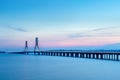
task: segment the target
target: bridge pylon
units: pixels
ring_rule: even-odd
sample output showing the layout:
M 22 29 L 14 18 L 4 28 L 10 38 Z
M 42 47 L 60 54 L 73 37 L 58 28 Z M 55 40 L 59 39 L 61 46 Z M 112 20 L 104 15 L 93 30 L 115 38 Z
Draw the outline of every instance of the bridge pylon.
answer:
M 37 52 L 39 56 L 40 53 L 38 41 L 38 37 L 36 37 L 35 39 L 35 43 L 34 52 L 35 56 Z
M 25 41 L 25 49 L 24 50 L 25 54 L 28 54 L 28 50 L 29 52 L 28 47 L 28 43 L 29 42 Z

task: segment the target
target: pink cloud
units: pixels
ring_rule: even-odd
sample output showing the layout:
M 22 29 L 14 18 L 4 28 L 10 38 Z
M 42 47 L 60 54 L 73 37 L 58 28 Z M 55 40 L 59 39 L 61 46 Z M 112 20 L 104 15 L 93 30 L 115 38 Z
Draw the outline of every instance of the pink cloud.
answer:
M 79 46 L 100 46 L 108 44 L 119 43 L 120 41 L 120 37 L 90 37 L 88 38 L 71 39 L 59 40 L 57 40 L 53 41 L 55 40 L 51 41 L 53 40 L 47 41 L 48 40 L 44 41 L 39 40 L 39 46 L 42 47 L 64 47 Z M 26 40 L 20 39 L 14 39 L 16 40 L 11 40 L 3 41 L 1 44 L 1 46 L 10 47 L 14 47 L 18 46 L 19 47 L 23 47 L 24 49 L 25 41 Z M 29 47 L 34 47 L 35 46 L 34 39 L 29 39 L 28 42 Z
M 120 38 L 118 37 L 91 37 L 93 38 L 89 38 L 75 39 L 71 39 L 70 41 L 70 39 L 62 41 L 46 42 L 42 43 L 42 45 L 46 47 L 46 46 L 49 47 L 58 47 L 67 46 L 65 47 L 69 46 L 67 47 L 72 46 L 99 46 L 109 44 L 115 43 L 119 43 L 120 42 Z

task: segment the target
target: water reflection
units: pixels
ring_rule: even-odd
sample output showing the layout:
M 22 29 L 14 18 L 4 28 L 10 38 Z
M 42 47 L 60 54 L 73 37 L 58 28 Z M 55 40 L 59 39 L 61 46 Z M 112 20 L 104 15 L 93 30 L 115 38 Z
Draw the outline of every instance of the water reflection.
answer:
M 120 62 L 110 61 L 99 60 L 85 59 L 76 58 L 66 57 L 48 56 L 41 56 L 31 55 L 7 54 L 0 54 L 0 80 L 106 80 L 120 80 L 119 74 L 120 74 L 119 70 L 120 68 Z

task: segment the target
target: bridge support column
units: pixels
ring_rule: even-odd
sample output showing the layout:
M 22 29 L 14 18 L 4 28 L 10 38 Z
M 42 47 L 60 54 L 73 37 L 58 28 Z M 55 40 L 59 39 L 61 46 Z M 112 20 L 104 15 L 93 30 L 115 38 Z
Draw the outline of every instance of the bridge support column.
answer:
M 99 54 L 96 54 L 96 59 L 99 59 Z
M 114 60 L 116 60 L 116 54 L 114 54 Z
M 95 59 L 95 54 L 93 54 L 93 59 Z
M 65 53 L 63 53 L 63 56 L 65 56 Z
M 89 58 L 91 58 L 91 54 L 89 52 Z
M 85 58 L 85 56 L 83 52 L 82 54 L 82 58 Z
M 37 52 L 39 54 L 40 53 L 39 48 L 38 41 L 38 37 L 36 37 L 35 42 L 34 54 L 36 55 Z
M 108 54 L 108 58 L 110 61 L 110 54 Z
M 75 57 L 78 58 L 78 53 L 75 53 Z
M 78 57 L 80 58 L 80 53 L 78 53 Z
M 82 53 L 80 53 L 80 58 L 82 58 Z
M 71 53 L 67 53 L 69 54 L 69 57 L 71 57 Z
M 103 55 L 105 54 L 100 54 L 100 59 L 103 59 Z
M 69 57 L 69 53 L 67 53 L 67 57 Z
M 74 53 L 71 53 L 71 57 L 74 57 Z
M 86 58 L 88 58 L 88 54 L 86 52 Z M 84 54 L 83 53 L 83 55 L 84 55 Z
M 107 58 L 106 54 L 102 55 L 105 57 L 102 58 L 106 59 L 107 59 Z
M 61 57 L 62 55 L 61 51 L 60 53 L 59 53 Z
M 117 59 L 115 60 L 119 61 L 119 55 L 118 54 L 116 55 Z
M 24 50 L 25 54 L 28 54 L 28 50 L 29 52 L 28 47 L 28 43 L 29 42 L 25 41 L 25 49 Z

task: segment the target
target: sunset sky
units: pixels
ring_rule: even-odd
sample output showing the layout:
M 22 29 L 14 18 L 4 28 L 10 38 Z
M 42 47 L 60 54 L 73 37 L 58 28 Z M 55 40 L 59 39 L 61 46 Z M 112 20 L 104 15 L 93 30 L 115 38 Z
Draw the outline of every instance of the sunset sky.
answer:
M 20 50 L 24 49 L 24 44 L 26 40 L 28 40 L 30 48 L 34 47 L 35 37 L 39 37 L 39 45 L 41 49 L 47 48 L 48 49 L 82 49 L 91 48 L 95 49 L 100 48 L 107 49 L 114 48 L 112 49 L 119 48 L 120 48 L 120 0 L 0 0 L 0 50 L 8 50 L 13 49 Z

